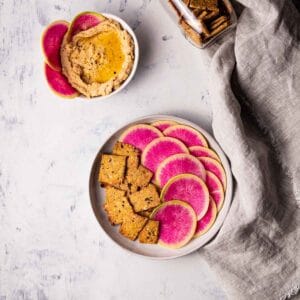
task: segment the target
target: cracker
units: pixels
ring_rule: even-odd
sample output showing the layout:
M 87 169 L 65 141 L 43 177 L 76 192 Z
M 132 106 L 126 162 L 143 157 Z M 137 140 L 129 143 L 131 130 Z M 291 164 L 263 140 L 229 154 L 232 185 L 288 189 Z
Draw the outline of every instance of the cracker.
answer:
M 218 16 L 220 12 L 218 8 L 216 9 L 215 9 L 211 11 L 202 18 L 203 21 L 208 21 Z
M 212 31 L 210 34 L 211 37 L 215 36 L 224 30 L 230 25 L 230 21 L 226 21 Z
M 113 149 L 112 153 L 116 155 L 131 156 L 138 156 L 140 153 L 140 151 L 133 146 L 129 144 L 127 144 L 117 141 L 114 146 Z
M 125 177 L 126 164 L 127 158 L 126 156 L 120 156 L 114 155 L 102 154 L 99 175 L 99 181 L 104 184 L 107 184 L 114 185 L 122 183 Z
M 128 200 L 125 196 L 125 192 L 114 188 L 115 187 L 110 187 L 106 188 L 106 199 L 104 204 L 104 208 L 107 213 L 110 223 L 114 225 L 119 224 L 121 224 L 126 217 L 133 214 L 133 210 Z
M 212 10 L 216 8 L 217 8 L 218 2 L 217 0 L 190 0 L 190 2 L 189 6 L 192 8 L 196 8 L 204 10 Z
M 160 203 L 160 198 L 155 186 L 153 184 L 149 184 L 148 186 L 130 195 L 129 196 L 130 203 L 132 204 L 135 212 L 138 212 L 147 210 L 155 207 L 159 205 Z
M 105 189 L 106 201 L 112 201 L 121 197 L 125 196 L 125 191 L 120 190 L 116 188 L 109 186 L 108 185 Z
M 152 244 L 156 244 L 158 240 L 159 232 L 159 221 L 151 220 L 149 220 L 140 233 L 138 239 L 139 237 L 139 242 L 143 243 Z
M 181 19 L 179 22 L 179 24 L 185 33 L 186 36 L 197 45 L 200 46 L 201 46 L 203 42 L 201 37 L 199 33 L 194 30 L 184 19 Z
M 135 240 L 140 232 L 142 230 L 146 223 L 148 219 L 146 218 L 133 213 L 131 214 L 126 216 L 124 219 L 119 231 L 121 234 L 131 240 Z
M 138 165 L 140 166 L 136 169 L 130 169 L 129 167 L 126 177 L 127 182 L 131 185 L 132 189 L 131 191 L 133 192 L 138 190 L 148 185 L 152 178 L 153 174 L 153 173 L 143 166 L 142 165 Z
M 138 168 L 139 164 L 139 157 L 137 156 L 131 155 L 133 156 L 129 156 L 127 160 L 127 173 L 133 171 Z
M 220 26 L 223 22 L 227 21 L 227 17 L 226 16 L 222 16 L 216 19 L 212 22 L 211 23 L 209 26 L 209 27 L 211 31 L 215 29 Z

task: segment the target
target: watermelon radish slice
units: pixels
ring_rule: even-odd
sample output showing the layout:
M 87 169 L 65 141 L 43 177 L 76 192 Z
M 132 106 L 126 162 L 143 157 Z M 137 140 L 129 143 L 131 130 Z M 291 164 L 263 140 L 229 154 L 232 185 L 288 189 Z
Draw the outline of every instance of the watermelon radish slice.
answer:
M 173 137 L 178 139 L 182 141 L 187 147 L 198 146 L 200 146 L 209 147 L 205 138 L 200 132 L 189 126 L 185 125 L 175 125 L 168 128 L 163 132 L 165 136 Z
M 155 139 L 163 136 L 163 134 L 156 128 L 150 125 L 143 124 L 139 124 L 130 127 L 126 130 L 124 132 L 119 139 L 121 142 L 132 145 L 142 151 L 144 150 L 147 145 Z
M 209 148 L 201 146 L 193 146 L 189 148 L 190 153 L 195 156 L 198 157 L 210 157 L 219 161 L 220 161 L 220 159 L 216 153 L 216 152 Z
M 68 39 L 70 39 L 76 34 L 82 31 L 84 31 L 97 25 L 102 21 L 106 19 L 103 15 L 93 12 L 83 12 L 75 17 L 71 24 L 70 28 L 68 32 Z
M 206 174 L 206 184 L 208 188 L 210 196 L 214 201 L 217 207 L 217 210 L 220 211 L 223 205 L 225 196 L 224 194 L 224 190 L 221 182 L 216 175 L 209 171 L 207 171 Z
M 180 141 L 176 139 L 168 137 L 161 137 L 155 139 L 146 146 L 142 154 L 141 159 L 141 163 L 147 168 L 151 171 L 155 173 L 156 169 L 161 162 L 167 158 L 175 154 L 184 153 L 189 153 L 187 147 Z
M 161 197 L 162 201 L 170 201 L 176 199 L 189 203 L 195 211 L 198 221 L 205 215 L 208 209 L 209 203 L 209 192 L 207 187 L 203 180 L 196 176 L 191 174 L 182 174 L 171 178 L 164 187 L 161 193 Z
M 206 173 L 205 169 L 200 161 L 195 157 L 189 154 L 176 154 L 166 159 L 159 165 L 155 174 L 155 179 L 158 185 L 162 187 L 173 177 L 177 175 L 184 174 L 193 174 L 199 177 L 205 181 Z
M 72 87 L 65 76 L 60 72 L 54 70 L 49 66 L 45 63 L 45 71 L 46 79 L 50 87 L 58 96 L 66 98 L 74 98 L 78 96 L 79 94 L 77 90 Z
M 177 122 L 169 120 L 160 120 L 162 121 L 157 121 L 151 124 L 153 126 L 157 128 L 161 131 L 163 132 L 166 129 L 171 126 L 179 124 Z
M 216 205 L 212 199 L 211 197 L 210 199 L 209 206 L 207 212 L 203 218 L 197 222 L 197 225 L 194 237 L 198 237 L 202 235 L 208 231 L 212 226 L 214 223 L 216 219 L 217 213 L 217 209 Z
M 45 29 L 43 33 L 41 42 L 43 51 L 47 64 L 53 69 L 57 71 L 61 71 L 62 65 L 61 67 L 60 51 L 61 45 L 64 37 L 69 27 L 69 23 L 63 20 L 59 20 L 52 23 Z
M 204 167 L 206 171 L 210 171 L 218 177 L 218 178 L 221 182 L 225 192 L 226 190 L 226 175 L 223 167 L 221 164 L 221 163 L 214 159 L 207 157 L 198 157 L 199 161 L 200 160 Z
M 159 236 L 158 243 L 164 247 L 176 249 L 184 246 L 191 240 L 194 235 L 196 227 L 197 222 L 196 215 L 193 209 L 190 205 L 185 202 L 177 200 L 173 200 L 164 203 L 155 209 L 151 215 L 151 219 L 153 219 L 160 222 Z

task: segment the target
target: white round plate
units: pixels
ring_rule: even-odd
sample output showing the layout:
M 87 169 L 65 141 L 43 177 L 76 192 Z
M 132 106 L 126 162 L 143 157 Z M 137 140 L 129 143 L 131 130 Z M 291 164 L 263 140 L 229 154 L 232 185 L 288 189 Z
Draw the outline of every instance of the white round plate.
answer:
M 91 204 L 95 215 L 100 225 L 104 231 L 113 241 L 124 249 L 125 249 L 136 254 L 158 260 L 175 258 L 186 255 L 202 247 L 213 238 L 221 227 L 230 207 L 232 198 L 232 176 L 230 166 L 225 155 L 213 137 L 203 129 L 196 124 L 180 118 L 166 115 L 153 115 L 138 119 L 122 127 L 111 136 L 108 139 L 101 147 L 94 161 L 90 174 L 89 188 Z M 101 153 L 111 153 L 113 146 L 123 132 L 130 126 L 141 123 L 147 123 L 149 124 L 159 120 L 170 120 L 175 121 L 181 124 L 185 124 L 190 126 L 201 132 L 206 138 L 211 148 L 214 149 L 219 156 L 221 160 L 225 170 L 227 178 L 227 189 L 223 206 L 217 217 L 216 221 L 209 231 L 203 235 L 190 241 L 187 245 L 179 249 L 170 249 L 164 248 L 159 245 L 152 245 L 142 244 L 137 241 L 132 241 L 122 236 L 119 232 L 119 226 L 112 226 L 109 222 L 106 213 L 103 208 L 105 196 L 104 190 L 98 181 L 99 166 Z

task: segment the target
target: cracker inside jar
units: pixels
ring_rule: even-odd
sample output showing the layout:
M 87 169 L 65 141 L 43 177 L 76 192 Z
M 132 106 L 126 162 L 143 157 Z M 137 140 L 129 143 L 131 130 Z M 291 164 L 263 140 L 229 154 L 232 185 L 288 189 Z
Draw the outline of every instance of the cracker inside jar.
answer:
M 178 22 L 186 37 L 189 40 L 198 47 L 203 48 L 207 43 L 227 29 L 231 25 L 233 24 L 232 15 L 234 14 L 232 6 L 228 0 L 168 0 L 170 5 L 175 11 L 178 18 Z

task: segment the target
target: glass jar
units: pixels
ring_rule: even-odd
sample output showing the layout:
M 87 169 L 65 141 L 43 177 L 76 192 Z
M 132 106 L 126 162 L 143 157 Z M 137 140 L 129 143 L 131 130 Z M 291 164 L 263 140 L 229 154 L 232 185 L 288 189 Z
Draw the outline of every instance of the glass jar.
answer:
M 159 0 L 167 10 L 173 19 L 177 23 L 187 40 L 191 42 L 195 46 L 199 48 L 203 48 L 211 44 L 218 37 L 236 26 L 237 20 L 235 12 L 229 0 Z

